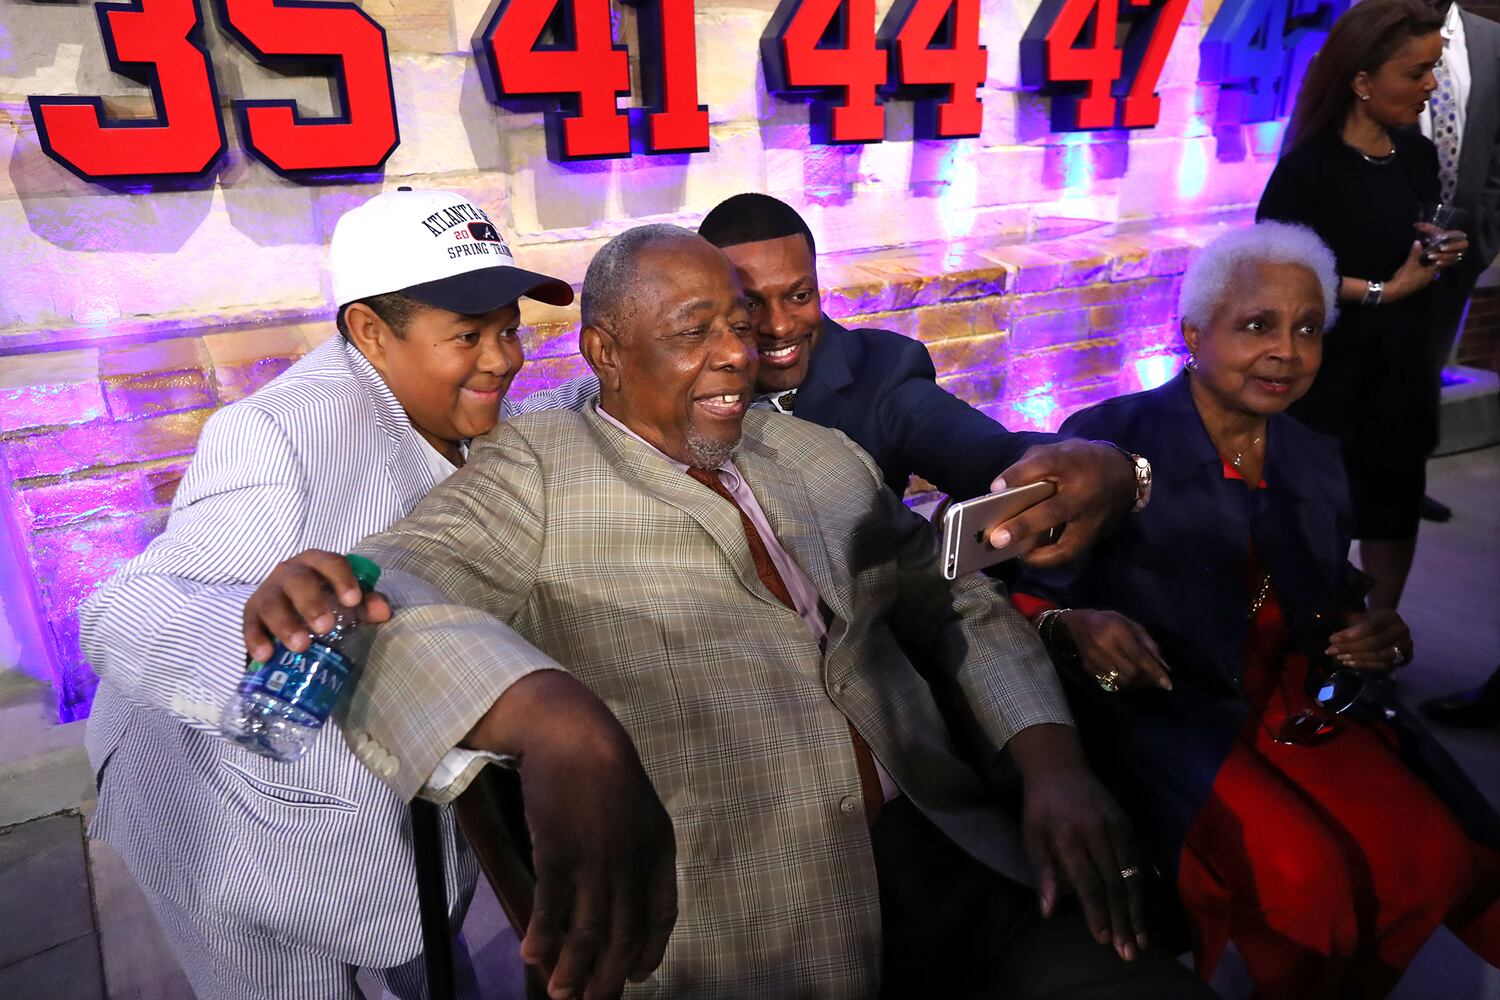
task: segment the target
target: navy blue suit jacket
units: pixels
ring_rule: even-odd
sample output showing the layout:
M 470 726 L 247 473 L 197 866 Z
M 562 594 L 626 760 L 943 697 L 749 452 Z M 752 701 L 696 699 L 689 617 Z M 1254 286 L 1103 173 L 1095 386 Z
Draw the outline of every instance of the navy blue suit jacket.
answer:
M 1052 572 L 1027 571 L 1015 589 L 1045 597 L 1061 606 L 1116 610 L 1148 628 L 1173 672 L 1174 691 L 1133 689 L 1108 697 L 1086 678 L 1070 687 L 1080 705 L 1079 723 L 1114 721 L 1111 751 L 1120 755 L 1141 802 L 1144 822 L 1164 864 L 1174 865 L 1181 841 L 1211 788 L 1218 769 L 1249 714 L 1240 694 L 1250 585 L 1247 562 L 1250 542 L 1272 583 L 1294 640 L 1313 663 L 1320 662 L 1330 634 L 1340 628 L 1339 614 L 1362 608 L 1363 580 L 1347 560 L 1351 526 L 1349 498 L 1337 443 L 1284 415 L 1272 416 L 1266 430 L 1265 488 L 1254 490 L 1223 474 L 1223 461 L 1201 422 L 1184 374 L 1160 388 L 1107 401 L 1072 415 L 1061 431 L 1108 441 L 1153 458 L 1154 486 L 1151 503 L 1076 563 Z M 1491 844 L 1500 842 L 1500 821 L 1468 780 L 1377 675 L 1372 675 L 1356 712 L 1394 724 L 1405 761 L 1447 801 L 1472 835 Z
M 1057 441 L 1057 435 L 1011 431 L 937 385 L 935 368 L 924 344 L 892 332 L 878 329 L 847 330 L 825 315 L 820 339 L 810 359 L 809 372 L 796 393 L 795 416 L 842 431 L 873 457 L 891 489 L 904 494 L 911 474 L 919 475 L 958 500 L 988 493 L 991 480 L 1032 446 Z

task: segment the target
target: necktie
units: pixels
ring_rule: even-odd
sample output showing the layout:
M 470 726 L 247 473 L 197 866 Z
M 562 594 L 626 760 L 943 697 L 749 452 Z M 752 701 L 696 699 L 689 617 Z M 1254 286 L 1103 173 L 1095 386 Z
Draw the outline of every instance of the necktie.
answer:
M 1429 109 L 1432 126 L 1432 139 L 1438 152 L 1440 188 L 1443 201 L 1452 201 L 1456 187 L 1458 159 L 1461 138 L 1458 130 L 1456 93 L 1451 74 L 1445 64 L 1446 56 L 1433 67 L 1438 87 L 1431 96 Z
M 797 390 L 793 389 L 759 396 L 753 401 L 752 408 L 768 409 L 787 414 L 793 414 Z
M 771 557 L 768 547 L 750 518 L 715 472 L 690 467 L 687 471 L 690 477 L 707 487 L 734 506 L 739 513 L 742 526 L 759 579 L 778 601 L 793 611 L 797 609 L 785 582 Z M 850 722 L 849 726 L 861 787 L 861 794 L 868 823 L 872 825 L 884 803 L 884 797 L 872 752 L 864 739 Z

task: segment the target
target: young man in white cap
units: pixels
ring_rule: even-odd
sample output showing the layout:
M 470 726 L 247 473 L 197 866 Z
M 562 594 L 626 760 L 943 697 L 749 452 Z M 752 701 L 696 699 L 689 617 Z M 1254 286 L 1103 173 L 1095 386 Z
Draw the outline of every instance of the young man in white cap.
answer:
M 339 333 L 263 388 L 208 420 L 163 534 L 90 599 L 83 611 L 82 644 L 101 680 L 86 738 L 100 793 L 91 833 L 115 846 L 142 887 L 197 995 L 208 999 L 333 1000 L 356 997 L 355 973 L 370 969 L 386 989 L 404 998 L 424 996 L 425 961 L 412 846 L 412 809 L 357 760 L 332 722 L 300 760 L 287 764 L 255 755 L 218 732 L 220 713 L 236 694 L 247 656 L 240 615 L 247 599 L 284 558 L 323 549 L 322 581 L 353 606 L 360 592 L 342 552 L 401 517 L 464 461 L 467 440 L 494 428 L 523 355 L 517 332 L 520 296 L 563 306 L 574 297 L 567 283 L 520 269 L 487 214 L 458 194 L 402 189 L 376 196 L 339 219 L 329 254 Z M 490 723 L 504 722 L 507 751 L 521 756 L 528 787 L 577 790 L 580 769 L 626 799 L 607 837 L 628 849 L 671 858 L 671 830 L 623 731 L 593 695 L 517 638 L 518 679 L 495 704 Z M 477 866 L 445 809 L 439 819 L 450 927 L 460 927 L 476 881 Z M 549 726 L 583 721 L 598 738 L 588 749 L 540 735 Z M 430 780 L 436 788 L 483 761 L 455 750 Z M 376 598 L 367 610 L 374 619 L 390 613 Z M 460 993 L 473 993 L 472 976 L 459 975 Z

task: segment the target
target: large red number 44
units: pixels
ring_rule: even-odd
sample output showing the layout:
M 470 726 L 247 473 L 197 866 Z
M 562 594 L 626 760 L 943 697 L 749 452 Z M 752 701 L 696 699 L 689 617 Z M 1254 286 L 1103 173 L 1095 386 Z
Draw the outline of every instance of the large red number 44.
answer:
M 1160 101 L 1154 90 L 1186 8 L 1186 0 L 1044 0 L 1023 36 L 1021 44 L 1022 84 L 1050 95 L 1053 100 L 1052 128 L 1059 131 L 1151 127 L 1160 119 Z M 1122 47 L 1119 37 L 1122 19 L 1128 28 Z
M 888 13 L 880 33 L 891 55 L 891 76 L 899 95 L 917 97 L 915 134 L 918 139 L 941 139 L 979 136 L 982 126 L 982 104 L 978 92 L 987 77 L 987 51 L 980 43 L 980 0 L 899 0 Z M 945 95 L 945 100 L 923 96 L 935 89 Z
M 885 138 L 885 113 L 876 93 L 887 79 L 886 56 L 878 46 L 875 24 L 875 0 L 783 0 L 760 40 L 768 88 L 775 93 L 814 95 L 811 125 L 817 141 L 827 143 L 877 143 Z
M 226 147 L 212 68 L 202 37 L 202 14 L 196 0 L 136 0 L 132 3 L 96 4 L 96 13 L 109 61 L 114 71 L 145 83 L 151 90 L 157 115 L 145 120 L 108 120 L 99 97 L 29 97 L 29 102 L 44 152 L 86 181 L 100 181 L 198 176 L 208 172 Z

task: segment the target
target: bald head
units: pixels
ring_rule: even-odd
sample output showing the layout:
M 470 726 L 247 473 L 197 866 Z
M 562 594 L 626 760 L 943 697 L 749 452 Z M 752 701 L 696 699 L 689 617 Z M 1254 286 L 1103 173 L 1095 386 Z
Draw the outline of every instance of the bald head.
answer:
M 608 242 L 588 268 L 582 297 L 584 318 L 579 347 L 600 380 L 602 409 L 668 455 L 693 467 L 715 469 L 737 444 L 744 414 L 752 398 L 757 356 L 742 289 L 725 254 L 692 232 L 671 226 L 644 226 L 627 232 Z
M 588 267 L 583 284 L 580 306 L 583 327 L 598 327 L 618 337 L 638 314 L 642 297 L 648 293 L 649 281 L 644 280 L 639 263 L 648 250 L 681 244 L 706 242 L 688 229 L 670 224 L 653 224 L 635 227 L 613 238 L 598 251 Z

